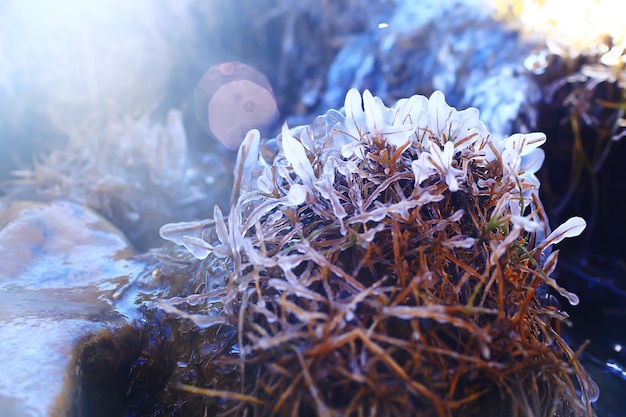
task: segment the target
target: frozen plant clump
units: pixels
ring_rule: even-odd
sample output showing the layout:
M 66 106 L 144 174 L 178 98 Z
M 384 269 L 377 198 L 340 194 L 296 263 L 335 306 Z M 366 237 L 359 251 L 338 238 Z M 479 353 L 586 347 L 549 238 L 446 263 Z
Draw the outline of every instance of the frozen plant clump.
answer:
M 232 183 L 219 163 L 205 166 L 198 163 L 194 164 L 189 156 L 187 136 L 181 111 L 170 109 L 164 122 L 154 121 L 147 114 L 140 117 L 121 116 L 112 118 L 105 129 L 88 128 L 71 130 L 65 147 L 34 158 L 34 166 L 30 169 L 24 169 L 14 172 L 15 178 L 0 185 L 12 200 L 45 200 L 66 199 L 94 209 L 123 231 L 132 243 L 141 250 L 158 245 L 161 241 L 155 230 L 161 225 L 176 218 L 197 218 L 199 212 L 206 213 L 208 204 L 204 203 L 212 198 L 214 202 Z M 210 183 L 205 178 L 225 178 Z
M 586 221 L 574 217 L 551 232 L 538 193 L 540 183 L 534 175 L 543 162 L 543 133 L 517 134 L 497 141 L 489 134 L 474 107 L 461 111 L 447 105 L 441 92 L 401 100 L 390 108 L 370 93 L 350 90 L 341 111 L 331 110 L 308 125 L 289 129 L 286 124 L 277 139 L 279 154 L 270 162 L 261 158 L 260 134 L 250 130 L 239 150 L 233 199 L 228 217 L 216 206 L 213 219 L 192 223 L 169 224 L 161 228 L 161 236 L 183 246 L 205 264 L 221 263 L 231 272 L 224 287 L 206 289 L 206 299 L 222 298 L 222 313 L 186 310 L 204 295 L 193 295 L 189 302 L 163 300 L 161 305 L 203 326 L 226 325 L 237 330 L 238 393 L 216 386 L 184 388 L 225 402 L 234 415 L 394 416 L 399 415 L 434 416 L 503 415 L 548 416 L 592 415 L 598 389 L 558 330 L 567 315 L 540 296 L 548 287 L 576 305 L 579 299 L 551 278 L 559 253 L 550 248 L 563 239 L 581 234 Z

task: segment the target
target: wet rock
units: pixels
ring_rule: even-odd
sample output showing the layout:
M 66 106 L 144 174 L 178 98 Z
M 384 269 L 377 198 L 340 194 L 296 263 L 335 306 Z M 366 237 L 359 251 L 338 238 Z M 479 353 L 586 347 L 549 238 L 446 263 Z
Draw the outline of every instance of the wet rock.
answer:
M 121 374 L 127 374 L 129 365 L 139 351 L 140 333 L 132 324 L 133 310 L 120 311 L 115 302 L 146 266 L 132 259 L 134 251 L 122 233 L 92 210 L 70 202 L 45 203 L 22 201 L 9 204 L 0 214 L 0 345 L 0 409 L 4 417 L 23 417 L 89 415 L 106 415 L 87 411 L 85 401 L 92 391 L 81 383 L 86 379 L 93 386 L 105 381 L 111 382 Z M 120 409 L 120 404 L 105 407 L 94 403 L 94 410 L 112 411 Z
M 4 288 L 19 288 L 23 290 L 60 289 L 73 289 L 72 293 L 98 292 L 101 285 L 110 288 L 110 276 L 124 276 L 130 263 L 118 261 L 130 258 L 134 251 L 124 236 L 113 226 L 94 212 L 74 203 L 66 202 L 41 203 L 24 201 L 19 201 L 10 204 L 0 217 L 0 240 L 4 249 L 0 254 L 0 284 Z
M 541 49 L 541 44 L 525 37 L 506 22 L 497 20 L 491 5 L 481 0 L 456 0 L 453 7 L 448 2 L 428 1 L 399 1 L 388 20 L 372 20 L 370 28 L 355 36 L 343 46 L 328 69 L 326 88 L 318 110 L 321 114 L 329 108 L 340 108 L 344 93 L 350 88 L 369 89 L 389 103 L 414 93 L 429 95 L 435 90 L 441 90 L 452 105 L 463 108 L 470 106 L 479 108 L 483 119 L 496 137 L 505 137 L 516 131 L 531 131 L 537 128 L 537 104 L 541 97 L 540 89 L 524 62 L 535 48 Z M 389 23 L 381 27 L 377 24 L 382 21 Z

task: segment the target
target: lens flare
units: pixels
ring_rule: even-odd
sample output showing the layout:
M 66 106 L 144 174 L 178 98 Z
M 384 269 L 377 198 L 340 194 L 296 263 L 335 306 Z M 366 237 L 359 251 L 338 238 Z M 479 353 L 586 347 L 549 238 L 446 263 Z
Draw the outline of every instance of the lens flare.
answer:
M 195 109 L 197 118 L 202 127 L 213 135 L 226 147 L 233 150 L 239 147 L 248 131 L 252 129 L 258 129 L 262 132 L 272 126 L 278 118 L 278 110 L 276 102 L 271 86 L 265 76 L 250 66 L 239 62 L 224 62 L 209 68 L 198 83 L 195 89 Z

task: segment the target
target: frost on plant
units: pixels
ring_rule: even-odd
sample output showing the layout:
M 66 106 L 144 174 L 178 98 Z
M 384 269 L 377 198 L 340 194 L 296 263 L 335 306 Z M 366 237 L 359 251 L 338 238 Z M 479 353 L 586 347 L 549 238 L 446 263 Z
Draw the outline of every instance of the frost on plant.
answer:
M 251 130 L 239 151 L 232 204 L 228 218 L 217 208 L 211 221 L 163 226 L 161 236 L 185 247 L 201 262 L 220 261 L 230 269 L 229 281 L 219 291 L 224 302 L 221 318 L 203 322 L 208 326 L 227 323 L 238 332 L 240 401 L 231 407 L 237 415 L 323 415 L 534 415 L 589 415 L 597 389 L 557 330 L 566 314 L 543 302 L 536 292 L 539 287 L 550 287 L 576 305 L 578 297 L 561 287 L 551 275 L 559 254 L 550 248 L 564 238 L 581 234 L 586 222 L 574 217 L 551 233 L 538 193 L 540 183 L 534 175 L 544 160 L 540 146 L 546 139 L 542 133 L 517 134 L 503 139 L 492 138 L 473 108 L 461 111 L 447 105 L 441 92 L 403 99 L 390 108 L 370 93 L 350 90 L 341 111 L 331 110 L 308 126 L 282 129 L 277 157 L 269 164 L 259 156 L 260 136 Z M 200 324 L 199 313 L 189 317 Z M 209 387 L 218 397 L 220 387 Z
M 219 190 L 231 189 L 231 181 L 224 174 L 224 169 L 219 163 L 205 164 L 194 164 L 195 169 L 189 169 L 192 159 L 188 153 L 188 143 L 181 110 L 170 110 L 163 122 L 157 121 L 147 114 L 135 117 L 118 115 L 111 116 L 104 128 L 89 125 L 69 131 L 67 145 L 46 155 L 35 156 L 33 168 L 14 172 L 15 178 L 0 185 L 13 199 L 32 200 L 43 200 L 67 199 L 96 210 L 124 232 L 135 247 L 145 249 L 157 246 L 160 242 L 153 231 L 165 222 L 180 216 L 192 219 L 213 206 L 215 200 L 209 204 L 209 182 L 212 195 L 220 196 Z M 215 161 L 218 155 L 207 155 Z

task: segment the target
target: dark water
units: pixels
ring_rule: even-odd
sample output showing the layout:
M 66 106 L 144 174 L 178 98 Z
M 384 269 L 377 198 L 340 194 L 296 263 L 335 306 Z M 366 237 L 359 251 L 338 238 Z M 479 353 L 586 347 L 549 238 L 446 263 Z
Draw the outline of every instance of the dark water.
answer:
M 580 295 L 582 301 L 576 307 L 567 306 L 566 310 L 570 314 L 572 326 L 565 328 L 565 333 L 575 347 L 589 341 L 583 353 L 583 364 L 600 388 L 600 397 L 595 406 L 599 416 L 612 417 L 622 417 L 626 408 L 626 399 L 623 394 L 626 390 L 626 327 L 624 323 L 626 316 L 626 291 L 614 285 L 623 282 L 624 276 L 619 275 L 619 270 L 615 268 L 606 270 L 586 268 L 563 261 L 560 270 L 561 281 L 567 283 L 568 288 Z

